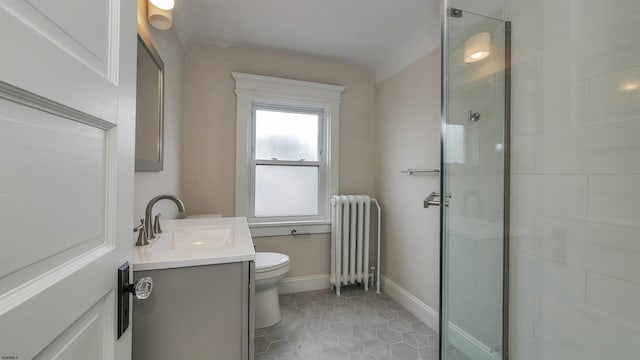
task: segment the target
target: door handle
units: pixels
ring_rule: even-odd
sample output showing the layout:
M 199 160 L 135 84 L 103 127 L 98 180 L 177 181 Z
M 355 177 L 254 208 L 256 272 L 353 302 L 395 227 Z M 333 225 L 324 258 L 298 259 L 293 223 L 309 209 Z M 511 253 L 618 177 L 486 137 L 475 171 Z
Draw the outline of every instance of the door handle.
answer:
M 432 192 L 424 199 L 424 205 L 423 203 L 424 208 L 429 208 L 429 206 L 440 206 L 440 201 L 435 199 L 439 199 L 440 195 L 440 193 Z
M 144 300 L 150 297 L 153 287 L 153 282 L 151 277 L 144 277 L 133 284 L 129 284 L 129 277 L 130 267 L 128 262 L 126 262 L 118 268 L 117 297 L 117 338 L 119 339 L 129 326 L 129 293 L 132 293 L 137 299 Z M 139 231 L 144 232 L 144 230 Z
M 425 208 L 429 208 L 429 206 L 440 206 L 442 201 L 442 198 L 440 193 L 435 192 L 431 192 L 424 200 L 423 203 L 423 207 Z M 452 197 L 450 193 L 446 193 L 444 197 L 444 204 L 447 208 L 449 205 L 447 200 Z

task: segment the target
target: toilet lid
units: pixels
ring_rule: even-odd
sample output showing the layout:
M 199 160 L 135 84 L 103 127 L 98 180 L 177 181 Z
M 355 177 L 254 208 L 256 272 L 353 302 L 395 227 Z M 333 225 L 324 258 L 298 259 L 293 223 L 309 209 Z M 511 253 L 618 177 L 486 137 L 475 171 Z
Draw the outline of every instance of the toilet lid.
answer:
M 257 252 L 255 262 L 256 272 L 263 272 L 277 269 L 286 266 L 289 262 L 289 257 L 284 254 L 269 252 Z

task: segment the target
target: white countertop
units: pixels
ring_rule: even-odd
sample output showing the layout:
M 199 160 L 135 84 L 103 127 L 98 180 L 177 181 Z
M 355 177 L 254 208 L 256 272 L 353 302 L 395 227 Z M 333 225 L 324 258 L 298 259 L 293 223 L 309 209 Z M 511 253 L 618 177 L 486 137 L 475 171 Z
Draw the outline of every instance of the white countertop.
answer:
M 133 246 L 133 271 L 150 270 L 251 261 L 255 261 L 255 253 L 246 218 L 242 217 L 232 217 L 228 218 L 201 218 L 170 220 L 161 220 L 162 233 L 155 239 L 149 240 L 150 244 L 145 246 Z

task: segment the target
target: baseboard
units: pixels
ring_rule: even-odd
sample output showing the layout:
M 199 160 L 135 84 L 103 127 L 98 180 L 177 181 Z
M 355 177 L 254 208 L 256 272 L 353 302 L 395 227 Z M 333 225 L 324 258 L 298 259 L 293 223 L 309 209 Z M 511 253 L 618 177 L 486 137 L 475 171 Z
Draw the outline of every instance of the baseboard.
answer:
M 385 276 L 381 276 L 382 284 L 382 288 L 385 293 L 401 305 L 411 313 L 430 327 L 438 332 L 439 328 L 439 316 L 437 311 L 433 309 L 403 288 Z
M 319 275 L 303 276 L 286 278 L 281 281 L 278 288 L 280 294 L 284 294 L 301 292 L 325 289 L 330 287 L 330 274 L 321 274 Z
M 385 276 L 382 276 L 382 288 L 385 293 L 434 330 L 439 331 L 439 313 L 420 300 L 409 292 Z M 450 324 L 449 340 L 451 344 L 464 354 L 475 359 L 482 360 L 494 360 L 498 357 L 491 352 L 490 348 L 454 324 Z
M 492 353 L 490 348 L 454 324 L 450 325 L 449 339 L 451 344 L 462 353 L 469 357 L 473 356 L 473 359 L 484 360 L 495 360 L 498 358 L 498 354 Z

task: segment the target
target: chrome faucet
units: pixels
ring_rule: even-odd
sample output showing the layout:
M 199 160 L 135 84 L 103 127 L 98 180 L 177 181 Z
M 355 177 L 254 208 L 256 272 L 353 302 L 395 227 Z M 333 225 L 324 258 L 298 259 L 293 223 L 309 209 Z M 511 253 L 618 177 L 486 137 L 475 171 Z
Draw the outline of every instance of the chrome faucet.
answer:
M 163 200 L 172 200 L 177 206 L 180 213 L 183 213 L 185 210 L 184 203 L 177 196 L 171 195 L 158 195 L 150 200 L 145 209 L 144 230 L 148 239 L 154 239 L 155 235 L 153 226 L 152 221 L 152 213 L 153 207 L 158 201 Z

